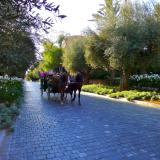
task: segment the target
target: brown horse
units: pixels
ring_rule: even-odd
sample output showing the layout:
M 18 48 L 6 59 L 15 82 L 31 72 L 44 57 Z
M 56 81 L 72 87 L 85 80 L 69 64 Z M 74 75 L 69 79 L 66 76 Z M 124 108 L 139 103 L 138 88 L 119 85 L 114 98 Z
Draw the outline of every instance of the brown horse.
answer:
M 70 94 L 72 98 L 72 94 L 74 94 L 74 97 L 70 100 L 73 102 L 75 100 L 76 96 L 76 91 L 78 91 L 78 104 L 81 105 L 80 98 L 81 89 L 83 84 L 83 77 L 82 73 L 78 72 L 73 81 L 70 82 L 67 86 L 66 90 L 65 91 L 66 93 L 70 93 Z
M 68 74 L 64 73 L 60 73 L 62 74 L 56 74 L 49 77 L 51 78 L 49 78 L 47 83 L 48 87 L 48 93 L 47 91 L 48 97 L 48 98 L 50 97 L 50 93 L 55 93 L 53 94 L 58 93 L 60 93 L 61 101 L 62 104 L 64 99 L 64 94 L 65 92 L 68 79 Z

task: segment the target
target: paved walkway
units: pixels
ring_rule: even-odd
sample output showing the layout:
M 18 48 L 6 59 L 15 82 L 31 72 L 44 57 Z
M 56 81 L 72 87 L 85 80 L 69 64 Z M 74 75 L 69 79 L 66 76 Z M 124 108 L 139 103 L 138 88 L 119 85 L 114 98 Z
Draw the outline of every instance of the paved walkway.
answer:
M 54 102 L 52 97 L 49 101 L 46 96 L 40 97 L 39 84 L 35 83 L 27 82 L 25 86 L 26 90 L 25 99 L 22 111 L 15 124 L 15 130 L 9 142 L 8 152 L 8 156 L 7 160 L 160 160 L 160 110 L 158 109 L 138 107 L 134 105 L 111 101 L 101 98 L 82 96 L 82 106 L 78 106 L 76 101 L 74 104 L 69 103 L 64 105 Z

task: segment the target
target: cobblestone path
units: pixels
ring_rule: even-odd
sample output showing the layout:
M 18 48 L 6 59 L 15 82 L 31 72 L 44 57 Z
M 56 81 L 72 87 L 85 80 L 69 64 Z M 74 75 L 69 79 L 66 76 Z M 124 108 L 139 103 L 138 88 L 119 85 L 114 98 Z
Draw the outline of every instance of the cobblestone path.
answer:
M 46 96 L 40 97 L 39 84 L 37 83 L 26 82 L 25 86 L 26 90 L 24 104 L 20 115 L 15 124 L 15 130 L 9 141 L 8 153 L 7 160 L 160 160 L 160 110 L 158 109 L 138 107 L 138 106 L 125 103 L 116 102 L 100 98 L 88 96 L 82 96 L 82 105 L 78 106 L 77 101 L 72 104 L 70 103 L 63 105 L 55 102 L 52 97 L 49 101 Z

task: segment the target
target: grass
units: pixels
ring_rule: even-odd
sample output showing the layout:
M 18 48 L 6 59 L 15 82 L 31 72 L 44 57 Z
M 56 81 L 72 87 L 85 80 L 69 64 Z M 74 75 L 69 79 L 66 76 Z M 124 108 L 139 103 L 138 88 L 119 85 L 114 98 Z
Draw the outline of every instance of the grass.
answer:
M 98 85 L 96 84 L 92 84 L 90 85 L 84 85 L 82 88 L 83 91 L 94 93 L 102 95 L 108 95 L 113 98 L 125 98 L 130 101 L 133 100 L 145 100 L 160 101 L 160 94 L 159 92 L 143 91 L 134 90 L 124 91 L 119 92 L 118 89 L 118 87 L 107 86 L 99 84 Z

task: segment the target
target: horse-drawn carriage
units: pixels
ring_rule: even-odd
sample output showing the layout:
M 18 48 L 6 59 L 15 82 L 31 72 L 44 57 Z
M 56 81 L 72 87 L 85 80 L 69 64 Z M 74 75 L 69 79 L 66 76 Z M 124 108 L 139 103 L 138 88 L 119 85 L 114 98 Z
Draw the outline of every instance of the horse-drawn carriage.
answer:
M 47 94 L 48 98 L 50 98 L 50 93 L 57 94 L 60 96 L 60 100 L 62 104 L 67 97 L 67 94 L 70 94 L 71 98 L 71 101 L 74 101 L 76 97 L 76 93 L 78 90 L 78 102 L 80 106 L 81 102 L 80 104 L 80 98 L 81 88 L 83 84 L 83 77 L 81 73 L 79 72 L 74 78 L 69 75 L 68 73 L 64 72 L 62 73 L 49 72 L 45 73 L 41 73 L 40 78 L 41 76 L 41 82 L 40 80 L 41 88 L 41 94 L 42 96 L 45 91 Z M 73 94 L 73 98 L 72 96 Z

